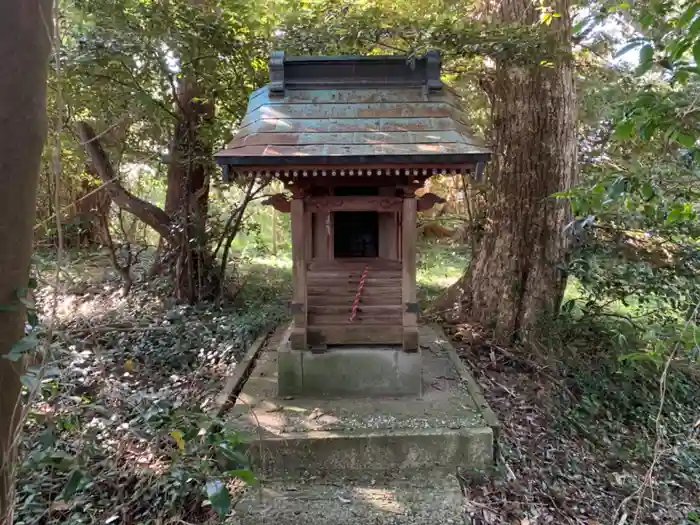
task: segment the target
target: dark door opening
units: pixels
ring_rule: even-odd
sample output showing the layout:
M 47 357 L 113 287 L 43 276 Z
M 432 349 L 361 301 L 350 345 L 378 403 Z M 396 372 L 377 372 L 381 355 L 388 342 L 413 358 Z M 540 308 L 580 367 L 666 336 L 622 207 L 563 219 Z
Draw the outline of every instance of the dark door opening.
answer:
M 334 254 L 335 258 L 367 257 L 371 258 L 378 257 L 379 223 L 378 213 L 370 211 L 364 212 L 334 212 Z

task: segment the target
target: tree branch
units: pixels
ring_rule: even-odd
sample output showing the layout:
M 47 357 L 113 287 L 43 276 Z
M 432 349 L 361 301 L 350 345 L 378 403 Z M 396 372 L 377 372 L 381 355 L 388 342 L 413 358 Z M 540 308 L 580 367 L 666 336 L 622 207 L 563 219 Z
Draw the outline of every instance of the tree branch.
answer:
M 153 229 L 171 244 L 177 244 L 177 239 L 173 232 L 172 218 L 161 209 L 149 202 L 139 198 L 131 193 L 122 186 L 116 177 L 114 169 L 93 129 L 88 123 L 82 121 L 77 124 L 79 136 L 89 156 L 97 174 L 103 183 L 106 190 L 116 205 L 132 214 Z

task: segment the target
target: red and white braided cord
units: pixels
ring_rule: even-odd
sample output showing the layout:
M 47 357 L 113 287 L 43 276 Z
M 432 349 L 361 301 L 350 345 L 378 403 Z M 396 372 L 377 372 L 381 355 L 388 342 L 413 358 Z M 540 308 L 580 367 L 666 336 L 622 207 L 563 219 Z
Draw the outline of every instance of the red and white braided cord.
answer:
M 366 265 L 360 280 L 357 292 L 354 299 L 352 307 L 349 321 L 353 322 L 356 317 L 359 304 L 360 297 L 363 290 L 365 281 L 369 270 L 369 265 Z

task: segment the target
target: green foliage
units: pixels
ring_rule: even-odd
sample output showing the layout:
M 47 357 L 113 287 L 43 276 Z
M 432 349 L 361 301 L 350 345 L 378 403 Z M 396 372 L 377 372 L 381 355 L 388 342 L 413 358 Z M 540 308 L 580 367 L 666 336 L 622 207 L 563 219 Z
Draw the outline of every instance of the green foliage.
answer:
M 613 69 L 607 64 L 597 64 L 584 54 L 581 61 L 585 78 L 582 82 L 581 156 L 582 182 L 577 188 L 557 196 L 569 199 L 576 218 L 566 229 L 574 248 L 564 268 L 580 284 L 576 307 L 587 316 L 616 315 L 624 317 L 640 332 L 636 347 L 628 347 L 629 355 L 663 361 L 677 344 L 684 356 L 695 355 L 697 344 L 690 335 L 697 320 L 695 309 L 700 301 L 700 224 L 697 205 L 700 200 L 700 156 L 696 143 L 700 130 L 700 122 L 695 106 L 700 88 L 700 78 L 690 67 L 688 54 L 669 54 L 677 42 L 698 39 L 691 28 L 697 14 L 693 1 L 682 5 L 652 1 L 617 10 L 604 3 L 590 16 L 595 19 L 603 12 L 622 27 L 633 27 L 622 39 L 628 42 L 618 53 L 639 49 L 639 62 L 634 70 Z
M 573 313 L 563 315 L 559 325 L 552 327 L 551 334 L 556 334 L 548 344 L 564 378 L 558 402 L 557 431 L 567 435 L 581 435 L 595 447 L 604 451 L 610 460 L 628 462 L 649 461 L 654 453 L 653 443 L 656 436 L 663 439 L 670 452 L 663 460 L 671 463 L 669 471 L 675 483 L 687 484 L 694 482 L 700 474 L 700 448 L 687 434 L 697 419 L 696 408 L 700 402 L 700 374 L 692 360 L 678 359 L 672 363 L 665 380 L 665 400 L 659 416 L 660 385 L 659 378 L 664 367 L 664 359 L 659 362 L 647 358 L 633 359 L 631 353 L 654 344 L 667 346 L 662 350 L 665 359 L 676 342 L 664 339 L 663 333 L 653 334 L 618 317 L 594 317 Z
M 230 509 L 229 489 L 233 480 L 239 479 L 247 483 L 255 483 L 245 455 L 246 446 L 240 435 L 223 421 L 191 408 L 179 409 L 164 400 L 158 400 L 143 412 L 135 413 L 126 425 L 113 423 L 92 404 L 93 418 L 74 418 L 67 414 L 59 414 L 53 424 L 34 414 L 29 423 L 42 427 L 38 445 L 34 444 L 20 467 L 21 484 L 18 489 L 17 523 L 30 523 L 48 511 L 66 523 L 92 523 L 127 514 L 136 522 L 171 516 L 206 516 L 208 504 L 223 519 Z M 181 436 L 178 441 L 168 437 L 176 432 Z M 91 405 L 83 401 L 84 415 Z M 52 493 L 58 495 L 54 501 L 46 500 Z M 61 436 L 74 436 L 72 443 Z M 119 448 L 125 446 L 131 450 L 127 453 Z M 119 436 L 120 427 L 125 435 Z
M 247 459 L 248 437 L 239 433 L 225 413 L 215 416 L 213 401 L 224 383 L 228 369 L 241 359 L 256 337 L 283 321 L 287 314 L 284 289 L 288 290 L 289 269 L 263 266 L 246 267 L 245 286 L 234 303 L 221 307 L 210 305 L 184 306 L 162 301 L 162 282 L 145 278 L 145 268 L 136 273 L 133 292 L 123 300 L 115 292 L 119 285 L 110 278 L 99 280 L 108 264 L 103 256 L 81 254 L 65 272 L 64 279 L 70 285 L 66 294 L 59 295 L 59 305 L 70 304 L 78 297 L 86 316 L 73 312 L 64 317 L 61 305 L 46 365 L 30 367 L 26 376 L 37 378 L 33 388 L 41 387 L 32 403 L 20 450 L 16 523 L 30 524 L 46 518 L 48 523 L 103 523 L 110 520 L 150 523 L 174 518 L 197 523 L 223 518 L 230 509 L 236 491 L 256 481 Z M 37 299 L 41 312 L 52 305 L 51 291 L 42 288 Z M 56 272 L 45 257 L 39 257 L 38 272 Z M 132 331 L 130 326 L 153 328 Z
M 442 244 L 424 242 L 418 246 L 417 279 L 419 287 L 419 296 L 422 306 L 426 307 L 435 299 L 451 284 L 462 275 L 468 264 L 470 255 L 468 247 L 450 243 L 440 243 Z

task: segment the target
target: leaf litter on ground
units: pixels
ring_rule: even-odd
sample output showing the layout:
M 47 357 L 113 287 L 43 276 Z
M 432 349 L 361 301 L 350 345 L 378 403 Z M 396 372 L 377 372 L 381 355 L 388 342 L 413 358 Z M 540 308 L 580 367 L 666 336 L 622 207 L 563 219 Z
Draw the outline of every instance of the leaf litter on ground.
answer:
M 487 401 L 498 417 L 501 425 L 499 438 L 500 464 L 496 474 L 485 484 L 481 478 L 468 485 L 465 492 L 468 518 L 475 524 L 579 524 L 593 525 L 631 523 L 639 507 L 636 523 L 648 525 L 680 525 L 693 523 L 690 519 L 700 506 L 700 438 L 690 432 L 667 436 L 667 448 L 658 460 L 654 471 L 652 489 L 643 493 L 639 504 L 634 495 L 647 473 L 653 458 L 654 434 L 647 426 L 625 420 L 623 405 L 616 414 L 599 408 L 592 416 L 586 404 L 585 381 L 577 376 L 580 368 L 596 368 L 591 364 L 599 358 L 585 346 L 588 341 L 568 340 L 565 344 L 583 346 L 557 357 L 558 363 L 538 352 L 529 352 L 523 348 L 504 349 L 490 341 L 482 328 L 464 324 L 452 326 L 451 331 L 458 352 L 482 388 Z M 687 425 L 700 406 L 700 373 L 688 380 L 687 396 L 669 410 L 668 419 L 682 419 L 681 428 Z M 642 382 L 646 379 L 652 392 L 658 388 L 658 376 L 646 377 L 639 375 L 636 389 L 643 390 Z M 608 378 L 602 373 L 596 388 L 606 389 Z M 650 414 L 659 408 L 651 402 L 644 409 Z M 599 393 L 603 397 L 610 393 L 603 390 Z
M 103 523 L 110 520 L 121 523 L 146 523 L 173 517 L 198 524 L 210 521 L 225 510 L 226 496 L 221 490 L 212 496 L 207 487 L 237 484 L 235 478 L 252 481 L 244 455 L 237 452 L 244 439 L 212 413 L 217 393 L 256 337 L 286 317 L 286 296 L 275 279 L 286 280 L 264 268 L 252 268 L 253 276 L 234 304 L 182 305 L 168 299 L 166 279 L 137 279 L 129 296 L 121 297 L 120 282 L 108 268 L 106 259 L 96 256 L 84 262 L 85 272 L 73 265 L 67 287 L 59 295 L 53 335 L 45 361 L 60 373 L 41 382 L 42 393 L 31 406 L 22 441 L 15 524 L 54 523 Z M 37 303 L 44 318 L 51 314 L 52 290 L 47 287 L 37 292 Z

